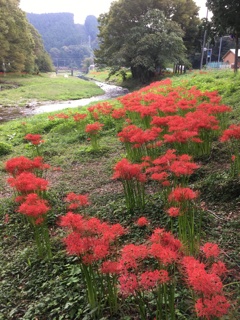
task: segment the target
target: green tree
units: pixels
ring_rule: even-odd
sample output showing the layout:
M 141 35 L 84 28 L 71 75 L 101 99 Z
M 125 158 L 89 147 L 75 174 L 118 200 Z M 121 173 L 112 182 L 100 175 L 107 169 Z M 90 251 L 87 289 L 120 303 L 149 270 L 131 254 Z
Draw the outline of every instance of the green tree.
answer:
M 0 67 L 5 71 L 20 71 L 33 72 L 36 68 L 36 60 L 39 54 L 45 53 L 39 35 L 37 35 L 36 30 L 29 24 L 23 11 L 19 7 L 19 0 L 0 0 L 0 48 Z
M 40 35 L 36 29 L 31 25 L 29 23 L 29 27 L 34 41 L 34 45 L 35 65 L 35 70 L 34 70 L 37 74 L 40 70 L 40 72 L 49 72 L 53 70 L 53 66 L 52 61 L 49 55 L 46 51 L 43 45 L 42 39 Z
M 18 0 L 0 0 L 0 5 L 1 9 L 0 14 L 0 20 L 1 48 L 0 50 L 1 54 L 2 65 L 4 66 L 8 65 L 11 70 L 18 71 L 28 70 L 31 69 L 34 63 L 33 47 L 34 45 L 32 37 L 28 27 L 28 23 L 25 16 L 23 12 L 18 8 L 19 2 Z
M 131 2 L 126 0 L 121 0 L 111 5 L 109 13 L 100 16 L 99 21 L 99 29 L 100 49 L 95 51 L 96 61 L 99 64 L 104 64 L 117 71 L 121 66 L 130 67 L 133 77 L 146 81 L 152 78 L 156 69 L 165 67 L 168 62 L 172 63 L 177 62 L 183 63 L 185 61 L 184 52 L 185 50 L 183 40 L 184 32 L 177 23 L 168 18 L 173 12 L 167 5 L 168 1 L 140 0 L 132 0 Z M 161 11 L 164 7 L 165 11 Z
M 240 2 L 235 0 L 207 0 L 207 7 L 212 11 L 213 15 L 212 20 L 214 24 L 220 35 L 226 33 L 230 33 L 235 40 L 235 52 L 236 52 L 235 56 L 234 71 L 236 72 L 238 69 L 238 51 L 239 47 L 240 27 Z
M 97 38 L 98 30 L 98 21 L 96 17 L 92 15 L 90 15 L 86 17 L 84 25 L 86 30 L 87 35 L 91 37 L 90 38 L 91 42 L 96 40 L 95 39 Z

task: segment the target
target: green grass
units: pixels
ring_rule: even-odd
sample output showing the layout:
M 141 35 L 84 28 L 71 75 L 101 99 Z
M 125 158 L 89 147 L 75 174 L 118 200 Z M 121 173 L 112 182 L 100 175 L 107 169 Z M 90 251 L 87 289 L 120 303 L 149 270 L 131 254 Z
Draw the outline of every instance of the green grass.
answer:
M 89 193 L 91 203 L 88 214 L 113 223 L 119 222 L 128 228 L 128 233 L 124 239 L 139 242 L 149 234 L 136 228 L 132 223 L 142 214 L 152 221 L 154 226 L 166 226 L 169 222 L 163 214 L 164 208 L 160 197 L 151 192 L 148 193 L 147 205 L 144 210 L 136 209 L 130 214 L 126 208 L 121 184 L 111 180 L 113 165 L 125 155 L 125 151 L 116 136 L 115 128 L 109 123 L 101 134 L 99 151 L 92 151 L 85 133 L 79 131 L 75 122 L 60 119 L 50 122 L 46 114 L 42 114 L 23 120 L 11 121 L 0 126 L 0 139 L 3 151 L 0 155 L 0 240 L 1 244 L 0 249 L 0 320 L 30 320 L 34 319 L 45 320 L 76 319 L 87 320 L 92 318 L 85 300 L 86 291 L 81 282 L 81 274 L 76 258 L 66 257 L 62 241 L 63 232 L 56 224 L 59 216 L 65 214 L 66 208 L 63 200 L 68 192 Z M 201 191 L 200 204 L 206 211 L 204 218 L 204 240 L 217 242 L 223 250 L 223 255 L 230 271 L 227 277 L 227 296 L 233 301 L 231 312 L 224 320 L 238 320 L 240 315 L 237 306 L 239 287 L 238 278 L 239 268 L 240 178 L 230 178 L 227 170 L 228 150 L 215 140 L 211 155 L 206 158 L 198 158 L 201 168 L 191 179 L 191 187 Z M 61 167 L 61 171 L 49 171 L 47 175 L 50 185 L 48 200 L 52 208 L 49 220 L 53 251 L 53 261 L 49 263 L 38 258 L 31 231 L 15 212 L 16 205 L 13 200 L 13 193 L 6 183 L 7 175 L 4 169 L 4 162 L 8 159 L 21 155 L 32 157 L 32 150 L 24 139 L 25 133 L 41 133 L 44 139 L 43 152 L 45 161 L 55 167 Z M 224 103 L 234 108 L 229 121 L 240 123 L 239 94 L 240 77 L 230 72 L 212 72 L 200 75 L 199 72 L 171 78 L 176 85 L 183 84 L 188 87 L 195 86 L 202 90 L 217 90 L 221 93 Z M 122 303 L 118 314 L 111 318 L 107 314 L 101 319 L 122 320 L 139 319 L 129 300 L 130 310 Z M 183 297 L 178 297 L 178 304 L 183 307 L 184 312 L 177 319 L 193 320 L 195 317 L 189 315 L 185 304 L 189 298 L 183 290 Z M 27 79 L 31 87 L 34 78 L 26 77 L 21 85 L 27 89 Z M 148 187 L 150 191 L 155 190 L 157 186 L 153 184 Z M 4 220 L 7 213 L 11 220 L 6 224 Z M 76 108 L 65 112 L 80 112 Z M 8 98 L 14 101 L 15 96 Z M 81 109 L 84 113 L 87 107 Z M 65 79 L 60 79 L 64 84 Z
M 56 75 L 54 72 L 49 74 L 41 74 L 36 76 L 26 75 L 21 76 L 8 74 L 4 77 L 0 76 L 0 84 L 4 89 L 8 83 L 16 88 L 10 90 L 8 89 L 0 91 L 0 105 L 7 106 L 24 106 L 32 102 L 67 100 L 73 100 L 95 96 L 104 93 L 95 83 L 89 81 L 85 81 L 78 78 L 69 76 L 66 78 L 62 75 Z

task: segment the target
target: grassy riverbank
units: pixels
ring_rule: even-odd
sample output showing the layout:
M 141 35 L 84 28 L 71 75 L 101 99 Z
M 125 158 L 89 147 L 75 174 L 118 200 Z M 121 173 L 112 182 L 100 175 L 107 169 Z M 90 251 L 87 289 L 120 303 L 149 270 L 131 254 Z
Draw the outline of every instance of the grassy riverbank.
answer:
M 0 84 L 1 88 L 0 93 L 0 105 L 5 106 L 24 106 L 30 103 L 35 102 L 50 101 L 73 100 L 92 97 L 93 96 L 99 95 L 105 92 L 92 82 L 79 79 L 79 78 L 70 76 L 64 77 L 64 74 L 57 75 L 54 73 L 47 73 L 49 74 L 29 75 L 18 75 L 6 74 L 6 76 L 0 75 Z
M 228 315 L 221 318 L 225 320 L 237 320 L 240 316 L 238 307 L 239 297 L 239 266 L 240 176 L 231 171 L 231 160 L 232 152 L 230 144 L 220 142 L 219 137 L 230 124 L 240 124 L 240 75 L 235 76 L 232 72 L 217 72 L 201 73 L 197 72 L 182 76 L 172 77 L 172 86 L 166 87 L 160 83 L 146 89 L 145 93 L 137 91 L 132 95 L 128 95 L 123 103 L 128 110 L 125 118 L 122 105 L 117 99 L 108 104 L 99 103 L 94 111 L 86 107 L 58 112 L 54 117 L 44 114 L 0 125 L 0 243 L 0 320 L 30 320 L 35 319 L 48 320 L 93 320 L 95 311 L 88 302 L 86 286 L 79 261 L 76 257 L 66 255 L 62 240 L 66 233 L 58 224 L 60 217 L 65 215 L 67 211 L 65 199 L 69 191 L 89 196 L 90 205 L 84 209 L 84 216 L 94 217 L 111 224 L 120 223 L 127 231 L 114 248 L 115 253 L 122 246 L 128 244 L 145 244 L 154 228 L 165 228 L 173 232 L 176 238 L 180 236 L 176 218 L 170 218 L 166 213 L 165 190 L 158 181 L 148 180 L 146 184 L 145 207 L 137 206 L 128 210 L 121 181 L 112 179 L 115 164 L 127 155 L 130 162 L 128 151 L 117 135 L 131 118 L 131 123 L 144 128 L 149 119 L 144 122 L 131 107 L 138 105 L 140 94 L 147 95 L 145 105 L 152 106 L 165 87 L 163 96 L 169 96 L 167 106 L 174 107 L 173 100 L 179 93 L 184 92 L 182 106 L 186 106 L 186 100 L 198 100 L 198 91 L 192 89 L 190 97 L 185 90 L 195 86 L 202 91 L 219 91 L 223 99 L 221 103 L 232 107 L 232 111 L 224 115 L 221 129 L 210 131 L 211 145 L 209 152 L 200 154 L 194 153 L 200 145 L 192 144 L 165 143 L 155 151 L 164 154 L 169 149 L 178 149 L 177 154 L 187 149 L 199 167 L 189 178 L 184 179 L 176 178 L 176 182 L 183 183 L 200 194 L 195 208 L 196 212 L 196 223 L 200 223 L 199 215 L 202 214 L 202 224 L 201 245 L 207 242 L 217 243 L 221 249 L 220 260 L 225 261 L 228 271 L 223 278 L 223 291 L 230 304 Z M 23 138 L 29 133 L 40 134 L 44 141 L 39 147 L 39 151 L 51 168 L 44 173 L 44 177 L 49 183 L 49 188 L 44 195 L 51 209 L 48 213 L 48 227 L 53 258 L 49 261 L 39 257 L 32 229 L 17 211 L 19 204 L 14 201 L 16 195 L 7 182 L 8 175 L 3 165 L 9 159 L 23 155 L 29 158 L 33 158 L 34 147 Z M 138 308 L 139 302 L 144 300 L 147 310 L 145 320 L 153 320 L 158 312 L 153 293 L 145 292 L 140 297 L 136 295 L 125 296 L 119 295 L 115 312 L 109 306 L 109 302 L 101 296 L 96 320 L 141 320 Z M 194 300 L 198 294 L 187 287 L 181 268 L 177 269 L 183 256 L 179 256 L 176 265 L 165 266 L 171 277 L 172 281 L 176 280 L 174 305 L 175 311 L 175 319 L 188 320 L 198 319 L 194 310 Z M 104 125 L 98 136 L 99 145 L 95 150 L 85 130 L 86 125 L 97 121 Z M 152 257 L 141 265 L 142 271 L 158 265 Z M 139 228 L 135 223 L 142 215 L 149 220 L 151 224 Z M 174 319 L 164 313 L 170 303 L 163 300 L 163 319 Z M 118 107 L 123 118 L 112 118 L 112 111 Z M 84 120 L 75 121 L 74 116 L 80 117 L 79 113 L 88 115 Z M 204 262 L 204 256 L 197 250 L 194 256 Z M 101 286 L 94 287 L 94 292 L 101 292 Z M 213 262 L 209 260 L 207 268 Z M 239 139 L 237 146 L 239 153 Z

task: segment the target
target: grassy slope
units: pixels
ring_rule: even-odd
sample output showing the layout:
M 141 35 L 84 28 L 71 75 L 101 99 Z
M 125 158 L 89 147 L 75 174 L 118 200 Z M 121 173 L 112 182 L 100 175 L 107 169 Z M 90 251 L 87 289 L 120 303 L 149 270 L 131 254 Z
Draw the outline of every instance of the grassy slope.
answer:
M 39 101 L 37 102 L 45 101 L 68 100 L 73 100 L 90 97 L 102 94 L 103 90 L 101 89 L 92 82 L 88 82 L 71 76 L 66 78 L 62 75 L 55 76 L 55 73 L 43 74 L 37 76 L 25 75 L 19 76 L 6 74 L 6 77 L 0 76 L 0 83 L 1 87 L 7 89 L 0 91 L 0 105 L 7 106 L 23 106 L 33 101 Z M 7 90 L 8 87 L 14 87 L 18 87 L 13 90 Z
M 89 193 L 92 202 L 90 213 L 108 221 L 121 223 L 128 227 L 140 213 L 135 211 L 131 217 L 126 210 L 120 184 L 111 181 L 112 168 L 115 162 L 120 159 L 124 153 L 124 149 L 116 138 L 114 128 L 106 127 L 101 138 L 101 152 L 95 153 L 90 151 L 85 135 L 79 135 L 77 131 L 73 129 L 73 122 L 66 125 L 56 121 L 55 125 L 48 121 L 46 114 L 26 120 L 27 125 L 22 125 L 20 121 L 16 121 L 5 124 L 0 127 L 0 134 L 1 140 L 13 146 L 11 154 L 1 157 L 2 163 L 8 159 L 22 154 L 31 157 L 31 151 L 23 140 L 26 128 L 29 133 L 41 133 L 46 141 L 44 145 L 44 157 L 46 162 L 54 166 L 61 166 L 62 171 L 49 172 L 47 176 L 51 183 L 51 189 L 49 195 L 49 200 L 53 209 L 50 219 L 54 253 L 53 263 L 50 265 L 39 260 L 36 254 L 31 235 L 19 217 L 13 214 L 12 192 L 6 185 L 6 173 L 1 169 L 1 185 L 0 189 L 1 205 L 1 240 L 0 257 L 2 262 L 0 266 L 0 319 L 21 319 L 30 320 L 36 318 L 41 319 L 83 319 L 88 313 L 83 304 L 84 289 L 79 286 L 79 271 L 72 258 L 65 258 L 60 241 L 61 231 L 55 228 L 56 217 L 65 213 L 63 199 L 67 192 Z M 201 159 L 202 167 L 198 174 L 192 178 L 191 185 L 201 191 L 201 202 L 207 212 L 204 228 L 205 239 L 215 241 L 224 249 L 225 260 L 230 270 L 228 283 L 236 282 L 238 278 L 239 254 L 240 194 L 240 179 L 230 179 L 227 173 L 226 164 L 228 160 L 228 154 L 217 142 L 209 158 Z M 239 94 L 240 76 L 234 77 L 232 73 L 213 73 L 209 74 L 194 74 L 173 78 L 176 85 L 180 83 L 189 86 L 195 85 L 202 90 L 219 90 L 223 98 L 223 102 L 234 107 L 230 122 L 240 122 Z M 155 225 L 166 223 L 161 215 L 163 208 L 157 197 L 151 195 L 149 199 L 148 207 L 141 214 L 152 220 Z M 236 299 L 239 286 L 228 284 L 230 298 Z M 130 233 L 136 240 L 145 234 L 137 234 L 135 229 L 130 226 Z M 235 305 L 229 319 L 238 319 L 239 315 Z M 7 213 L 11 214 L 9 223 L 4 225 L 4 218 Z M 118 319 L 129 319 L 121 316 L 121 311 Z M 191 319 L 186 316 L 182 315 L 182 319 Z

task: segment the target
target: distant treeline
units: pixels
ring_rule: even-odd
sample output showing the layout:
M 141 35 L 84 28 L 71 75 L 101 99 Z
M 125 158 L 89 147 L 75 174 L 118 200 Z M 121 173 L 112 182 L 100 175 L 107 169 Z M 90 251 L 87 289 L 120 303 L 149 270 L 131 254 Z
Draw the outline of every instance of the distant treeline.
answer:
M 38 14 L 28 13 L 27 16 L 28 20 L 38 31 L 42 37 L 45 48 L 52 58 L 55 67 L 60 67 L 64 66 L 81 68 L 85 64 L 86 66 L 92 63 L 93 50 L 98 47 L 97 35 L 98 33 L 98 22 L 96 17 L 92 15 L 87 16 L 83 25 L 74 23 L 74 15 L 71 13 L 56 13 Z

